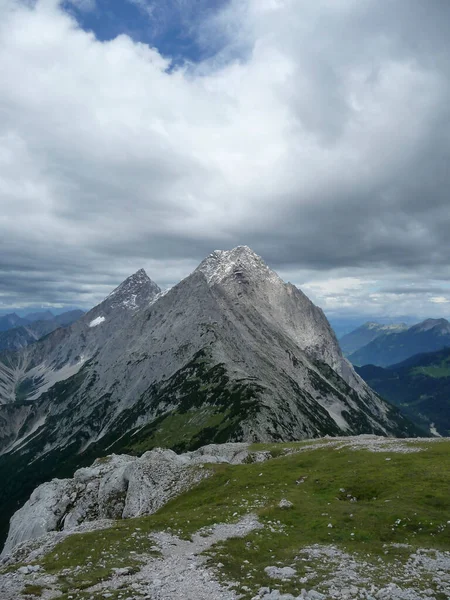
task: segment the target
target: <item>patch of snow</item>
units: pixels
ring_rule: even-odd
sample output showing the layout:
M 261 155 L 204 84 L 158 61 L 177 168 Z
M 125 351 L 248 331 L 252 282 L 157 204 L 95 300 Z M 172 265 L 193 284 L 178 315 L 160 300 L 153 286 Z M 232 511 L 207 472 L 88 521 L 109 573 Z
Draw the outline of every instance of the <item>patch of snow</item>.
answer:
M 264 277 L 268 280 L 272 280 L 281 281 L 278 275 L 267 266 L 262 259 L 247 246 L 240 246 L 228 251 L 216 250 L 207 257 L 199 266 L 197 270 L 203 272 L 206 277 L 209 284 L 212 285 L 221 282 L 234 272 L 241 274 L 244 272 L 249 273 L 264 273 Z
M 400 332 L 409 329 L 408 325 L 404 323 L 399 323 L 397 324 L 386 325 L 381 328 L 384 331 Z
M 137 272 L 130 276 L 125 280 L 108 295 L 106 299 L 109 299 L 115 296 L 123 294 L 124 292 L 129 293 L 129 292 L 139 288 L 142 285 L 149 281 L 149 278 L 144 269 L 137 270 Z
M 90 328 L 98 326 L 100 324 L 105 321 L 105 317 L 101 316 L 99 316 L 91 321 L 89 324 L 89 326 Z
M 392 332 L 396 332 L 403 331 L 409 328 L 405 323 L 381 324 L 374 322 L 370 322 L 365 325 L 365 327 L 370 330 L 376 330 L 387 333 Z
M 130 297 L 123 300 L 122 305 L 126 308 L 132 310 L 134 310 L 139 307 L 137 307 L 136 300 L 137 294 L 131 294 Z
M 149 303 L 148 307 L 149 306 L 153 305 L 154 303 L 166 295 L 172 288 L 168 288 L 165 290 L 160 292 L 153 297 Z

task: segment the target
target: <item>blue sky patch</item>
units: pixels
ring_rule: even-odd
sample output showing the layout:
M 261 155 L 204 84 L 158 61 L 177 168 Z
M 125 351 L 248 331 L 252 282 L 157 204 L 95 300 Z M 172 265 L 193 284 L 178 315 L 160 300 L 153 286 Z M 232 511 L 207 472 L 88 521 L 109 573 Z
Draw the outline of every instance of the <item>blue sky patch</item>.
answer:
M 218 40 L 206 45 L 204 36 L 199 35 L 202 24 L 221 10 L 230 0 L 192 0 L 188 2 L 181 0 L 96 0 L 89 9 L 90 2 L 65 2 L 64 8 L 74 15 L 82 28 L 87 31 L 93 31 L 98 40 L 104 41 L 111 40 L 121 34 L 126 34 L 134 40 L 157 48 L 161 54 L 172 59 L 174 64 L 181 64 L 186 61 L 199 62 L 214 55 L 221 48 Z

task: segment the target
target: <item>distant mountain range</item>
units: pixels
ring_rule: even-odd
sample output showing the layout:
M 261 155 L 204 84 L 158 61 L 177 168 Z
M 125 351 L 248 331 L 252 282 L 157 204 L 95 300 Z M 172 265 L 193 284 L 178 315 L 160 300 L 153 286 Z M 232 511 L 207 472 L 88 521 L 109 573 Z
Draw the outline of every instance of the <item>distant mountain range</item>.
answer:
M 343 336 L 339 341 L 342 350 L 345 356 L 348 356 L 365 346 L 378 337 L 385 333 L 388 334 L 404 331 L 409 328 L 405 323 L 387 324 L 380 324 L 376 322 L 366 322 L 355 330 Z
M 361 316 L 341 316 L 331 313 L 327 313 L 328 319 L 339 340 L 342 340 L 343 337 L 368 323 L 375 323 L 378 325 L 393 325 L 403 323 L 409 326 L 413 325 L 420 321 L 420 319 L 411 315 L 385 316 L 368 315 L 365 319 Z
M 31 321 L 21 317 L 15 313 L 10 313 L 0 317 L 0 332 L 6 331 L 13 328 L 29 324 Z
M 4 325 L 15 323 L 15 325 L 7 329 L 0 332 L 0 351 L 7 350 L 15 351 L 23 348 L 36 341 L 60 327 L 70 325 L 80 318 L 85 313 L 81 310 L 78 309 L 55 315 L 48 311 L 30 314 L 23 318 L 19 317 L 13 313 L 2 318 Z
M 347 356 L 354 365 L 360 366 L 370 364 L 384 367 L 399 363 L 414 355 L 426 352 L 432 352 L 450 346 L 450 323 L 445 319 L 440 319 L 429 319 L 408 328 L 401 327 L 397 330 L 371 330 L 366 333 L 356 330 L 350 338 L 350 344 L 356 340 L 375 333 L 375 337 L 368 343 Z M 346 345 L 350 336 L 346 336 Z
M 285 441 L 329 435 L 373 434 L 404 436 L 417 434 L 417 429 L 397 410 L 380 399 L 355 372 L 344 356 L 324 313 L 293 285 L 282 281 L 252 250 L 244 246 L 228 251 L 217 251 L 208 256 L 191 275 L 165 293 L 141 269 L 121 284 L 105 300 L 67 328 L 60 328 L 19 352 L 4 352 L 0 357 L 0 513 L 4 530 L 7 518 L 39 483 L 54 476 L 69 476 L 77 468 L 108 452 L 142 453 L 158 445 L 184 451 L 207 444 L 229 441 Z
M 444 436 L 450 436 L 450 347 L 433 352 L 416 355 L 399 364 L 384 368 L 371 365 L 356 368 L 356 370 L 375 391 L 381 396 L 397 406 L 420 427 L 427 431 Z
M 52 320 L 56 317 L 55 316 L 50 310 L 46 310 L 46 311 L 35 312 L 27 314 L 23 318 L 29 321 L 30 322 Z

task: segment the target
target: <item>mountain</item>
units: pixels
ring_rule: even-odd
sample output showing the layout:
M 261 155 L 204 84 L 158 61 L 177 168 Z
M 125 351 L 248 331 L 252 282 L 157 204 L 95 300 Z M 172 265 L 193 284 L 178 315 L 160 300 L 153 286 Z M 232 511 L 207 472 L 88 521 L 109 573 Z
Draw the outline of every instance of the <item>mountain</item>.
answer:
M 387 324 L 382 324 L 375 322 L 367 322 L 349 333 L 340 338 L 339 342 L 344 355 L 347 356 L 365 346 L 378 337 L 383 334 L 389 334 L 404 331 L 409 328 L 405 323 Z
M 370 343 L 348 356 L 349 360 L 355 365 L 359 366 L 369 364 L 380 366 L 389 366 L 403 361 L 410 357 L 420 353 L 436 351 L 450 345 L 450 323 L 445 319 L 428 319 L 403 331 L 395 332 L 386 332 L 378 336 Z
M 408 417 L 424 430 L 443 436 L 450 436 L 450 347 L 435 352 L 420 354 L 414 356 L 399 364 L 384 368 L 371 365 L 367 365 L 356 369 L 363 379 L 381 396 L 400 408 Z
M 53 317 L 52 321 L 56 323 L 57 325 L 61 326 L 65 326 L 69 325 L 73 323 L 84 315 L 84 311 L 80 309 L 74 309 L 59 314 L 54 316 Z
M 330 324 L 338 339 L 340 339 L 345 335 L 349 333 L 358 327 L 362 325 L 365 319 L 360 317 L 342 317 L 336 316 L 332 314 L 327 314 L 327 317 Z
M 73 323 L 79 319 L 84 315 L 83 311 L 79 309 L 68 311 L 52 317 L 51 319 L 40 320 L 32 322 L 26 329 L 31 330 L 38 340 L 39 339 L 60 327 L 65 327 Z
M 69 327 L 57 330 L 18 353 L 4 353 L 0 358 L 0 476 L 4 486 L 0 489 L 0 505 L 5 516 L 41 482 L 50 477 L 72 475 L 75 469 L 110 451 L 140 454 L 159 445 L 179 450 L 195 449 L 204 444 L 231 441 L 259 441 L 292 440 L 328 435 L 371 433 L 382 435 L 414 435 L 416 430 L 394 409 L 378 398 L 343 357 L 336 338 L 322 311 L 291 283 L 286 284 L 247 246 L 228 251 L 214 251 L 192 274 L 165 293 L 141 270 L 125 281 L 102 302 Z
M 45 310 L 47 311 L 39 311 L 31 313 L 25 315 L 24 319 L 25 319 L 30 322 L 40 321 L 53 320 L 55 316 L 53 314 L 50 310 Z
M 19 316 L 15 313 L 10 313 L 0 317 L 0 332 L 6 331 L 13 328 L 28 324 L 29 322 L 28 320 Z
M 10 329 L 6 331 L 0 332 L 0 351 L 8 350 L 13 351 L 19 350 L 38 340 L 40 336 L 34 333 L 33 328 L 26 326 L 21 326 Z
M 400 323 L 410 326 L 419 322 L 420 318 L 410 315 L 404 315 L 392 316 L 386 315 L 381 317 L 378 315 L 345 316 L 334 313 L 327 313 L 328 319 L 339 340 L 349 333 L 369 322 L 375 322 L 381 325 L 394 325 Z
M 7 350 L 14 351 L 19 350 L 33 343 L 44 336 L 62 326 L 67 326 L 79 319 L 84 313 L 80 310 L 72 310 L 45 320 L 31 322 L 19 327 L 16 327 L 0 333 L 0 351 Z

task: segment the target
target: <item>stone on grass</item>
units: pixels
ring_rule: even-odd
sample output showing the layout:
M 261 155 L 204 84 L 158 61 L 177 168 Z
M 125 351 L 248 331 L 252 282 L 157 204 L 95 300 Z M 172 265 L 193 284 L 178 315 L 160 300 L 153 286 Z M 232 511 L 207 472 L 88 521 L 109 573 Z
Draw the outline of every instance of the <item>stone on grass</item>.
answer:
M 284 509 L 292 508 L 293 507 L 293 503 L 284 498 L 278 503 L 279 508 Z
M 264 569 L 265 572 L 270 578 L 283 580 L 293 578 L 296 574 L 296 570 L 290 567 L 283 567 L 269 566 Z

